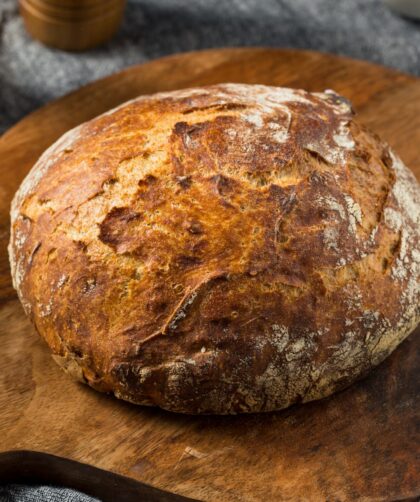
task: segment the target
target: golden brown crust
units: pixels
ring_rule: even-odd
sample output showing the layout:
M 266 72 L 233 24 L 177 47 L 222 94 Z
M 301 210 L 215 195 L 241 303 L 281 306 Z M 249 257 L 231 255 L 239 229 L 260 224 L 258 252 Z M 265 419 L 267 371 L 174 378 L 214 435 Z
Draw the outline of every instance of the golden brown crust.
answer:
M 411 173 L 383 142 L 355 122 L 349 103 L 331 91 L 317 94 L 273 87 L 228 84 L 138 98 L 71 131 L 40 158 L 14 198 L 12 209 L 11 267 L 15 286 L 26 311 L 61 363 L 89 385 L 135 403 L 153 405 L 184 413 L 227 413 L 268 411 L 327 396 L 354 381 L 380 362 L 412 331 L 419 319 L 419 186 Z

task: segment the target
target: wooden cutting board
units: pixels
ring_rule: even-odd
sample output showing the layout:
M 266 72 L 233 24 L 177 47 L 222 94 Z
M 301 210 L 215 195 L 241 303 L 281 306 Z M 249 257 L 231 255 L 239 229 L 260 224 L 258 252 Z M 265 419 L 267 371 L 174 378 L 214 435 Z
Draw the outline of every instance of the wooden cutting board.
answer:
M 420 176 L 420 80 L 371 64 L 314 52 L 270 49 L 228 49 L 182 54 L 134 67 L 89 85 L 31 114 L 7 132 L 0 141 L 0 452 L 14 451 L 0 455 L 0 479 L 31 479 L 72 484 L 108 500 L 177 500 L 181 499 L 133 482 L 139 481 L 171 493 L 207 501 L 267 501 L 286 500 L 371 501 L 416 499 L 420 496 L 419 423 L 419 404 L 420 337 L 414 334 L 397 349 L 392 356 L 366 379 L 329 399 L 270 414 L 226 417 L 203 417 L 183 416 L 127 404 L 73 382 L 53 362 L 46 347 L 27 321 L 12 289 L 6 252 L 8 237 L 8 210 L 12 194 L 42 151 L 68 129 L 140 94 L 227 81 L 287 86 L 316 91 L 332 88 L 352 100 L 361 120 L 388 140 L 412 169 Z M 80 462 L 111 472 L 105 473 L 67 460 Z M 65 459 L 30 452 L 43 452 Z

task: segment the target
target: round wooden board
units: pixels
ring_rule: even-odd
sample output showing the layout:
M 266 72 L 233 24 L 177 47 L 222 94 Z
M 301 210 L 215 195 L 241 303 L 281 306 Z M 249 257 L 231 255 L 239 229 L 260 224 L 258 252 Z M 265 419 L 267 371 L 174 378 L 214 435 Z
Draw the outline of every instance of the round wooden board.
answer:
M 0 140 L 0 336 L 1 350 L 0 397 L 0 451 L 27 450 L 49 453 L 111 471 L 174 493 L 201 500 L 221 501 L 302 500 L 372 501 L 413 499 L 420 496 L 419 423 L 418 405 L 420 354 L 419 337 L 414 334 L 397 349 L 394 354 L 365 380 L 326 400 L 296 407 L 279 413 L 230 417 L 198 417 L 177 415 L 158 410 L 132 406 L 73 382 L 53 362 L 46 348 L 25 318 L 11 285 L 6 248 L 8 237 L 8 211 L 12 194 L 42 151 L 68 129 L 140 94 L 227 81 L 287 86 L 317 91 L 331 88 L 351 99 L 363 122 L 387 139 L 419 177 L 420 173 L 420 80 L 375 65 L 319 53 L 276 49 L 225 49 L 177 55 L 132 68 L 91 84 L 34 112 L 8 131 Z M 128 492 L 121 492 L 119 500 L 129 499 Z M 165 500 L 153 494 L 149 500 Z

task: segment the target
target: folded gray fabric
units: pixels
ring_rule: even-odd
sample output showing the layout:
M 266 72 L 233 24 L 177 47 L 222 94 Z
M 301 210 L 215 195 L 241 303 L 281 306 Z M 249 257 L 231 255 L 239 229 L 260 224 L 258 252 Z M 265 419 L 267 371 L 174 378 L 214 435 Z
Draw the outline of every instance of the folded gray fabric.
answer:
M 46 486 L 28 486 L 11 484 L 3 487 L 0 486 L 0 501 L 3 502 L 94 502 L 99 500 L 71 489 Z
M 80 54 L 67 53 L 45 47 L 33 40 L 25 33 L 15 0 L 0 0 L 0 131 L 4 130 L 33 109 L 88 82 L 130 65 L 171 53 L 211 47 L 254 45 L 306 48 L 343 54 L 380 63 L 420 75 L 420 24 L 396 16 L 379 0 L 231 0 L 224 2 L 216 0 L 129 0 L 124 22 L 117 36 L 105 46 Z
M 80 54 L 66 53 L 45 47 L 30 38 L 24 30 L 15 0 L 0 0 L 0 133 L 26 114 L 45 103 L 86 83 L 114 72 L 128 65 L 136 64 L 170 53 L 222 46 L 271 46 L 305 48 L 337 53 L 384 64 L 420 76 L 420 24 L 399 17 L 391 13 L 381 0 L 231 0 L 223 2 L 219 0 L 129 0 L 125 19 L 117 36 L 105 46 Z M 11 502 L 82 502 L 96 500 L 72 490 L 49 487 L 29 487 L 10 485 L 0 489 L 0 501 Z

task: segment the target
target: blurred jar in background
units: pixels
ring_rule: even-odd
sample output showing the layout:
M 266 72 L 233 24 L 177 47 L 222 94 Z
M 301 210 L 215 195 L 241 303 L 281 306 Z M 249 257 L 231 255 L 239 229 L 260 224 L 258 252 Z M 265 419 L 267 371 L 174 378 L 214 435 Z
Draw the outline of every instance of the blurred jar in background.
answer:
M 384 0 L 387 5 L 393 10 L 405 16 L 411 17 L 415 18 L 420 19 L 420 0 Z
M 115 34 L 121 22 L 124 10 L 125 0 L 19 0 L 19 5 L 26 29 L 32 36 L 48 46 L 70 51 L 82 51 L 92 48 L 105 42 Z

